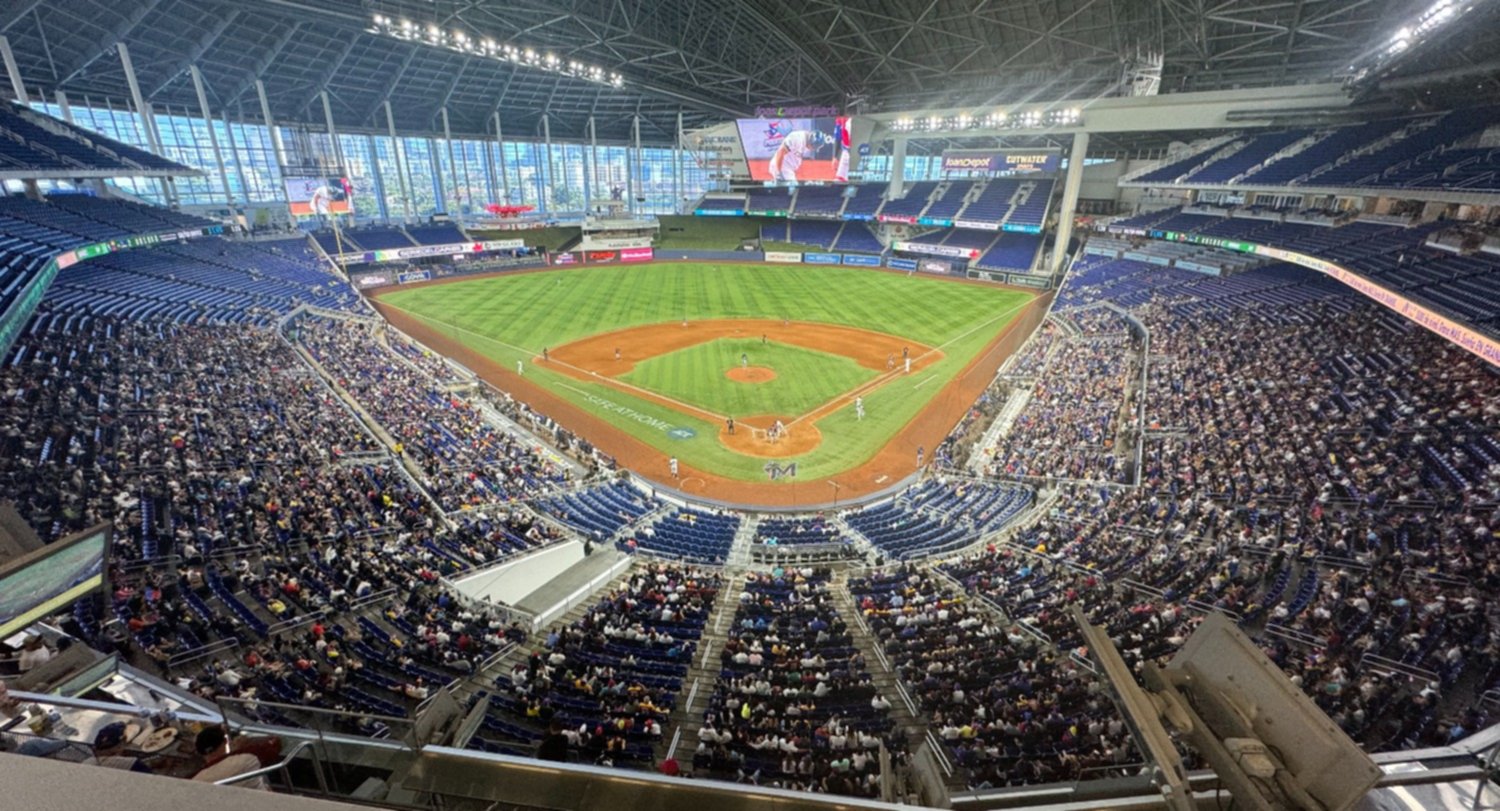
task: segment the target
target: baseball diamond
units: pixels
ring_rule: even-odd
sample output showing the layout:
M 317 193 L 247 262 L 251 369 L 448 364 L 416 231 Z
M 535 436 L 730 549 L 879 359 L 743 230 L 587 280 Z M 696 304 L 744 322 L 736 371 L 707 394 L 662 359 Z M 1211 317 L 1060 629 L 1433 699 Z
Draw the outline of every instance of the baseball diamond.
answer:
M 652 266 L 588 268 L 437 282 L 380 292 L 376 304 L 393 323 L 562 423 L 639 472 L 664 469 L 660 458 L 675 455 L 695 495 L 746 503 L 797 503 L 793 479 L 770 480 L 764 470 L 765 458 L 797 461 L 800 481 L 842 477 L 851 497 L 872 492 L 913 472 L 914 448 L 935 445 L 974 399 L 958 390 L 985 384 L 1006 355 L 1018 316 L 1039 309 L 1036 294 L 1000 286 L 846 268 L 660 262 Z M 854 397 L 862 397 L 867 417 L 856 419 Z M 742 428 L 732 435 L 725 427 L 732 416 Z M 780 419 L 784 432 L 767 431 Z

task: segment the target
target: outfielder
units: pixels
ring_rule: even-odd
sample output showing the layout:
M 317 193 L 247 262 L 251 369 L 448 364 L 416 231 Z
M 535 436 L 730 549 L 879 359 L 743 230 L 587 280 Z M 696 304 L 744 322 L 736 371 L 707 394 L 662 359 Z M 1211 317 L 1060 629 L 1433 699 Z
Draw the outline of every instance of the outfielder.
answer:
M 857 420 L 861 420 L 864 418 L 865 414 L 862 397 L 860 396 L 856 396 L 855 401 L 855 411 Z

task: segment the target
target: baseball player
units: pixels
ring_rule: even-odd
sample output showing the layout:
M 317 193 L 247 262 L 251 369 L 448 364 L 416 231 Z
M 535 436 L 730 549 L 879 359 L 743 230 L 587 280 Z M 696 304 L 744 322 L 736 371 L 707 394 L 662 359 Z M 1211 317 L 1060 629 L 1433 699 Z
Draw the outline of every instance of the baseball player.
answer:
M 849 178 L 850 150 L 851 146 L 850 129 L 850 120 L 846 117 L 835 118 L 835 140 L 838 153 L 838 160 L 835 172 L 835 182 L 842 183 L 847 183 Z
M 741 360 L 742 368 L 748 368 L 748 353 L 742 353 Z
M 672 478 L 676 479 L 679 475 L 679 465 L 678 460 L 675 456 L 669 458 L 669 471 Z
M 855 411 L 857 420 L 861 420 L 865 417 L 865 412 L 863 404 L 862 396 L 856 396 L 855 401 Z
M 805 159 L 814 159 L 822 150 L 834 147 L 834 138 L 828 134 L 814 130 L 794 130 L 786 135 L 769 161 L 768 168 L 772 179 L 790 182 L 798 181 L 797 173 Z

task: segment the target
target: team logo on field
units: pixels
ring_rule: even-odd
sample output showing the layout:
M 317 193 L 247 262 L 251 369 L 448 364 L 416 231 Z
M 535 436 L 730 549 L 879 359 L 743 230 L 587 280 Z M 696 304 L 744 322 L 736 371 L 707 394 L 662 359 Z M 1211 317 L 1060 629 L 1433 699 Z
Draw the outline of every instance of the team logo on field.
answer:
M 697 434 L 693 428 L 682 426 L 676 426 L 667 431 L 667 435 L 674 440 L 689 440 L 695 438 Z
M 766 463 L 763 467 L 763 469 L 771 480 L 775 481 L 785 477 L 796 478 L 798 463 L 793 462 L 782 465 L 772 461 Z

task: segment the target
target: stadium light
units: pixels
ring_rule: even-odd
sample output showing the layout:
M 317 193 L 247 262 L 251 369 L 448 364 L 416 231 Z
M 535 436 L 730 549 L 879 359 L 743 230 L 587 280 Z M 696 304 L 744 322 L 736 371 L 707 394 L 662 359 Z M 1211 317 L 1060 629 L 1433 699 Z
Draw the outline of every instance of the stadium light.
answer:
M 620 88 L 626 83 L 621 73 L 608 71 L 598 66 L 585 64 L 575 60 L 563 60 L 554 53 L 539 54 L 534 48 L 521 48 L 508 44 L 498 44 L 491 38 L 478 39 L 460 30 L 446 31 L 436 24 L 419 25 L 407 19 L 395 20 L 385 14 L 373 14 L 368 33 L 404 41 L 424 44 L 459 53 L 527 67 L 594 83 Z
M 1435 0 L 1422 14 L 1404 24 L 1382 43 L 1375 46 L 1363 57 L 1350 66 L 1345 86 L 1358 86 L 1379 76 L 1401 56 L 1412 49 L 1421 45 L 1437 31 L 1446 27 L 1479 4 L 1478 0 Z
M 928 116 L 915 119 L 904 116 L 891 122 L 889 126 L 894 132 L 959 132 L 976 129 L 987 129 L 1022 130 L 1081 125 L 1083 119 L 1082 110 L 1077 107 L 1064 108 L 1036 109 L 1009 112 L 998 110 L 982 115 L 964 112 L 949 116 Z

